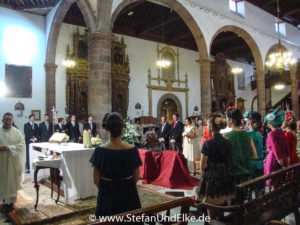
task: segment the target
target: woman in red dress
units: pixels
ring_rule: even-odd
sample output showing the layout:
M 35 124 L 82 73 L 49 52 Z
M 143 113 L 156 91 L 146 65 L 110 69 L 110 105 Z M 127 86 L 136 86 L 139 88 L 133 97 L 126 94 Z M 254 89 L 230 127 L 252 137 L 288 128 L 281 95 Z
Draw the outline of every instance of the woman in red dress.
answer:
M 207 125 L 203 127 L 203 132 L 202 145 L 202 147 L 204 143 L 209 140 L 212 139 L 212 134 L 210 121 L 208 119 L 207 121 Z
M 297 125 L 295 120 L 292 116 L 292 115 L 288 113 L 285 118 L 285 120 L 282 126 L 282 129 L 285 129 L 285 136 L 288 147 L 289 152 L 288 159 L 288 166 L 290 166 L 299 163 L 299 159 L 298 157 L 296 148 L 297 144 L 297 140 L 296 131 Z

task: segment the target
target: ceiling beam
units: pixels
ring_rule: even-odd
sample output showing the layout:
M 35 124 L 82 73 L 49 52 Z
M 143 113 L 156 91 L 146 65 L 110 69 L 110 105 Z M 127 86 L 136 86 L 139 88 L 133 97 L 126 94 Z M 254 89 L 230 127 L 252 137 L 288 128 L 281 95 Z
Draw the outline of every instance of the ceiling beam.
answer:
M 283 14 L 283 16 L 287 16 L 295 14 L 299 12 L 300 12 L 300 7 L 298 8 L 296 8 L 289 11 Z
M 192 36 L 192 34 L 190 33 L 186 33 L 188 34 L 181 35 L 171 39 L 171 41 L 176 41 L 187 38 L 188 37 Z
M 159 28 L 163 26 L 176 21 L 180 19 L 182 19 L 178 16 L 171 18 L 166 21 L 162 23 L 157 24 L 147 29 L 142 31 L 142 33 L 148 33 L 148 32 Z
M 276 0 L 271 0 L 269 1 L 268 1 L 261 6 L 262 8 L 266 8 L 267 6 L 272 4 L 276 2 Z
M 119 15 L 117 16 L 121 15 L 126 14 L 134 9 L 138 6 L 147 1 L 145 0 L 140 0 L 130 5 L 121 11 Z

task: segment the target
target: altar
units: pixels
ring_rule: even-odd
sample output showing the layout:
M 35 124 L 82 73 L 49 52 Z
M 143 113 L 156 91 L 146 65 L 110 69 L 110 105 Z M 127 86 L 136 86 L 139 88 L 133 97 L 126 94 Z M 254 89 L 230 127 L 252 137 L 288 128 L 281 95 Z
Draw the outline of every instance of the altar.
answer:
M 84 148 L 82 144 L 72 143 L 64 143 L 60 144 L 48 143 L 34 143 L 30 145 L 30 172 L 31 180 L 34 181 L 34 170 L 32 167 L 33 162 L 40 156 L 44 155 L 43 151 L 47 150 L 53 152 L 57 153 L 61 159 L 60 167 L 63 178 L 61 185 L 64 191 L 65 203 L 68 204 L 73 204 L 75 200 L 95 196 L 97 195 L 98 190 L 93 181 L 93 168 L 89 162 L 89 161 L 94 150 L 94 148 Z M 38 176 L 38 180 L 44 178 L 48 178 L 49 174 L 49 170 L 40 170 Z

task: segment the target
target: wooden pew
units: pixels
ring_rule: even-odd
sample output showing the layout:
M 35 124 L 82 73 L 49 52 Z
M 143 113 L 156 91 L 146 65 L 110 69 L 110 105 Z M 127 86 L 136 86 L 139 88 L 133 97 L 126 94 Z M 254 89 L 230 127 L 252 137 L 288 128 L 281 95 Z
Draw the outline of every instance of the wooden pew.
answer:
M 263 225 L 272 220 L 280 220 L 290 214 L 294 213 L 296 225 L 300 225 L 300 213 L 299 215 L 300 199 L 299 191 L 300 189 L 300 163 L 290 167 L 279 170 L 267 175 L 256 178 L 256 179 L 245 182 L 237 186 L 234 204 L 229 206 L 223 206 L 205 203 L 201 203 L 195 206 L 200 210 L 204 208 L 209 209 L 216 210 L 222 213 L 226 213 L 223 219 L 219 220 L 222 222 L 229 225 Z M 271 180 L 272 185 L 267 185 L 266 180 Z
M 163 203 L 158 205 L 145 208 L 143 208 L 119 214 L 113 216 L 124 217 L 122 218 L 127 219 L 127 215 L 142 216 L 142 215 L 147 216 L 151 216 L 155 215 L 160 212 L 167 211 L 166 215 L 170 215 L 170 210 L 177 207 L 181 207 L 180 215 L 189 215 L 189 209 L 192 201 L 190 197 L 186 197 Z M 94 223 L 94 225 L 107 225 L 120 224 L 120 222 L 97 222 L 99 223 Z M 178 224 L 185 225 L 188 223 L 186 222 L 176 221 L 168 223 L 160 222 L 160 224 L 168 225 L 171 224 Z M 153 225 L 156 223 L 154 222 L 148 224 Z

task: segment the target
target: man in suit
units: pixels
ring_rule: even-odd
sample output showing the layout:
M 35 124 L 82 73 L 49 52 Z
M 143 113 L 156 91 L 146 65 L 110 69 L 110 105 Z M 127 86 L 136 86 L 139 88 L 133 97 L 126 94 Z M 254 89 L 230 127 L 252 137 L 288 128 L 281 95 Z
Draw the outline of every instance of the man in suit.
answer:
M 86 131 L 90 130 L 92 134 L 93 137 L 96 137 L 97 133 L 97 126 L 95 122 L 93 122 L 93 117 L 90 113 L 90 115 L 88 115 L 88 122 L 86 123 L 84 123 L 83 130 L 88 130 Z
M 62 118 L 58 118 L 58 125 L 57 123 L 54 127 L 54 132 L 65 133 L 66 129 L 66 126 L 64 124 L 64 119 Z
M 25 163 L 26 169 L 27 174 L 29 171 L 29 145 L 30 143 L 34 143 L 37 141 L 38 137 L 38 124 L 35 123 L 35 117 L 34 115 L 30 115 L 29 118 L 29 122 L 25 123 L 24 126 L 25 141 L 26 145 L 26 165 Z
M 79 124 L 76 120 L 76 115 L 72 114 L 71 116 L 70 123 L 69 121 L 66 125 L 66 129 L 67 133 L 69 136 L 70 141 L 73 142 L 78 143 L 79 140 L 81 140 L 81 136 L 79 128 Z
M 44 115 L 44 120 L 43 122 L 39 124 L 39 141 L 42 142 L 48 142 L 51 136 L 52 136 L 53 130 L 53 126 L 51 122 L 49 122 L 49 115 L 47 114 Z
M 166 118 L 166 116 L 162 116 L 161 119 L 161 126 L 160 124 L 159 129 L 157 135 L 158 138 L 160 143 L 161 143 L 160 149 L 162 150 L 169 149 L 169 137 L 171 126 L 171 125 L 167 123 Z
M 176 150 L 182 153 L 182 139 L 183 141 L 182 135 L 184 127 L 183 123 L 177 120 L 179 119 L 179 113 L 174 113 L 173 116 L 173 120 L 174 122 L 172 126 L 171 124 L 170 137 L 170 145 L 171 149 Z

